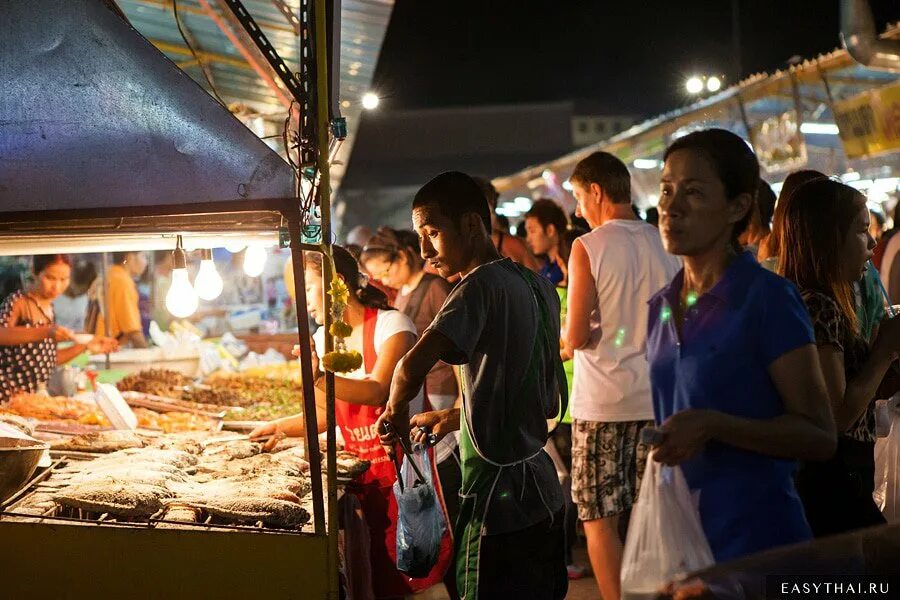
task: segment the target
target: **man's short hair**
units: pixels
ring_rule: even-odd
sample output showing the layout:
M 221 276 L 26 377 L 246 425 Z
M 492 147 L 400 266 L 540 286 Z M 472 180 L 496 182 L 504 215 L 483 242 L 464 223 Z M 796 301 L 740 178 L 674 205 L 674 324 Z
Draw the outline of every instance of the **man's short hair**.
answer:
M 596 183 L 615 204 L 631 204 L 631 176 L 625 164 L 615 156 L 606 152 L 598 151 L 581 160 L 575 168 L 569 179 L 585 186 Z
M 538 221 L 544 230 L 550 225 L 554 225 L 557 235 L 562 236 L 568 228 L 568 219 L 565 213 L 559 205 L 551 199 L 543 198 L 534 202 L 532 208 L 524 215 L 525 219 L 534 218 Z
M 455 171 L 440 174 L 424 185 L 415 195 L 412 205 L 413 209 L 428 206 L 436 207 L 440 213 L 446 216 L 458 225 L 463 215 L 469 213 L 476 213 L 481 219 L 487 232 L 491 232 L 491 220 L 487 200 L 478 184 L 467 174 Z

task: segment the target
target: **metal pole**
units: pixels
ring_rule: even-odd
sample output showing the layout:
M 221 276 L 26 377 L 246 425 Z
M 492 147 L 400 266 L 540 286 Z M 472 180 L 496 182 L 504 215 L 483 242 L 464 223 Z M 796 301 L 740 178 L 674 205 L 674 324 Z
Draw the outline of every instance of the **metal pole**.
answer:
M 291 257 L 294 280 L 300 354 L 305 430 L 305 455 L 310 465 L 310 475 L 312 490 L 314 526 L 316 535 L 326 535 L 321 464 L 321 456 L 318 440 L 318 416 L 316 410 L 315 391 L 313 378 L 308 311 L 300 309 L 301 305 L 305 306 L 305 271 L 303 253 L 301 245 L 301 233 L 300 214 L 287 218 L 291 241 Z
M 320 179 L 321 241 L 325 257 L 323 261 L 325 287 L 329 285 L 334 275 L 331 240 L 330 173 L 328 148 L 329 128 L 329 113 L 328 52 L 326 0 L 315 0 L 314 20 L 315 30 L 316 81 L 317 85 L 315 105 L 317 109 L 317 160 Z M 337 510 L 336 471 L 335 408 L 334 374 L 326 373 L 327 454 L 328 472 L 327 486 L 328 502 L 328 523 L 329 591 L 332 599 L 338 599 L 338 556 L 337 535 L 338 521 Z M 330 332 L 331 318 L 331 297 L 325 293 L 325 338 L 326 352 L 333 351 L 333 339 Z
M 101 308 L 100 312 L 103 317 L 104 325 L 104 336 L 110 338 L 109 308 L 108 303 L 108 295 L 107 291 L 108 283 L 109 257 L 107 252 L 102 252 L 102 270 L 100 294 L 100 298 L 98 298 L 98 302 Z M 107 352 L 105 356 L 105 369 L 110 371 L 111 367 L 110 353 Z
M 740 93 L 738 92 L 735 97 L 737 102 L 743 124 L 746 131 L 748 140 L 753 148 L 756 150 L 754 137 L 747 113 L 745 104 Z
M 740 17 L 740 4 L 739 0 L 732 0 L 731 5 L 732 29 L 732 47 L 734 75 L 733 83 L 737 83 L 741 80 L 742 72 L 741 30 Z

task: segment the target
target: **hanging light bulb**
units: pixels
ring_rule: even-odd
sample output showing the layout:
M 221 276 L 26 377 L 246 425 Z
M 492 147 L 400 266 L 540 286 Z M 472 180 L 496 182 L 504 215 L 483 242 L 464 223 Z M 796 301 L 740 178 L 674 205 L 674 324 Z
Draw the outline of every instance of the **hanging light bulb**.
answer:
M 260 245 L 252 244 L 247 247 L 245 254 L 243 266 L 245 274 L 251 277 L 257 277 L 261 275 L 264 269 L 267 257 L 266 249 Z
M 201 251 L 201 260 L 199 270 L 194 281 L 194 288 L 199 298 L 209 301 L 216 299 L 221 293 L 223 289 L 223 281 L 215 266 L 210 249 L 205 249 Z
M 199 300 L 197 293 L 189 280 L 186 264 L 186 256 L 182 246 L 182 237 L 178 235 L 176 247 L 173 253 L 174 265 L 171 277 L 172 282 L 166 297 L 166 307 L 171 314 L 178 318 L 186 318 L 195 312 L 198 308 Z

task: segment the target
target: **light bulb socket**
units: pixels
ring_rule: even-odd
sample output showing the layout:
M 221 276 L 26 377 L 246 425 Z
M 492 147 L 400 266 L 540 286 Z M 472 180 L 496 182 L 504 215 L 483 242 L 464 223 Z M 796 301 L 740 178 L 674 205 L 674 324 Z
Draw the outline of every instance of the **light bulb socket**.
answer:
M 186 254 L 182 247 L 182 236 L 177 236 L 176 248 L 173 252 L 173 269 L 187 269 L 187 263 Z
M 201 255 L 200 259 L 202 260 L 200 261 L 207 260 L 213 260 L 212 250 L 210 249 L 201 249 L 200 251 Z

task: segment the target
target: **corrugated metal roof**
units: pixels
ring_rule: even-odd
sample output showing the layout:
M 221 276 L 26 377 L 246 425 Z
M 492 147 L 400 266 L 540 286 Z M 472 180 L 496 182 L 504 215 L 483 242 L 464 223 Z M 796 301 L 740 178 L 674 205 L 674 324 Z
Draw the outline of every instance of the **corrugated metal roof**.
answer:
M 382 43 L 393 7 L 393 0 L 343 0 L 341 4 L 340 98 L 342 114 L 347 118 L 349 135 L 332 170 L 333 188 L 338 187 L 348 161 L 361 111 L 360 97 L 369 89 Z M 252 68 L 211 18 L 198 0 L 178 0 L 177 5 L 180 19 L 201 60 L 207 67 L 216 90 L 226 103 L 241 103 L 274 121 L 282 121 L 287 111 L 275 93 Z M 198 64 L 179 32 L 175 19 L 172 0 L 118 0 L 118 4 L 137 30 L 165 53 L 202 86 L 208 90 L 209 86 Z M 299 69 L 299 40 L 288 20 L 271 0 L 244 0 L 244 4 L 287 64 L 295 71 Z M 299 11 L 299 0 L 282 0 L 295 11 Z

